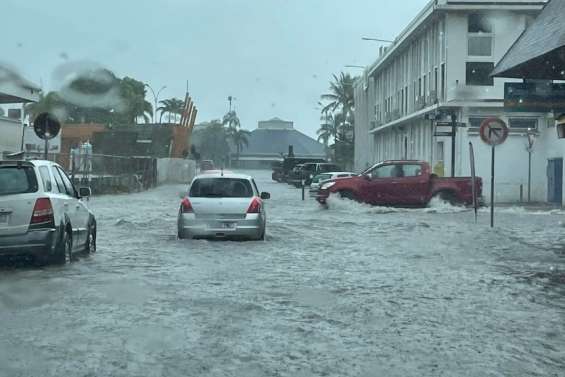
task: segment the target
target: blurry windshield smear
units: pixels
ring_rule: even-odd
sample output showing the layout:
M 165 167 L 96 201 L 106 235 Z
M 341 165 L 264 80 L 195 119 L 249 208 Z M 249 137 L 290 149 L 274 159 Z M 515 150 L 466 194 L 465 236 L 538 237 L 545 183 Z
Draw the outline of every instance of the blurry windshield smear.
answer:
M 3 0 L 2 4 L 2 60 L 0 64 L 0 376 L 307 377 L 565 376 L 565 0 L 429 0 L 387 1 L 167 0 L 29 1 Z

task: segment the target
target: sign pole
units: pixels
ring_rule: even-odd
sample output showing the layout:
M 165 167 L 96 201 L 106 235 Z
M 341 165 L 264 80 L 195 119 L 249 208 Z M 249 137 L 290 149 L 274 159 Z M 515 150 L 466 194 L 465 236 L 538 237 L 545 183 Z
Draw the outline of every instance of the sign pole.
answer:
M 474 150 L 472 142 L 469 142 L 470 159 L 470 163 L 472 180 L 472 186 L 473 204 L 475 219 L 475 224 L 477 223 L 478 217 L 478 204 L 477 197 L 476 176 L 475 163 Z
M 47 138 L 45 139 L 44 148 L 44 160 L 48 160 L 48 143 L 49 143 Z
M 494 194 L 495 192 L 494 187 L 495 181 L 494 183 L 495 177 L 495 145 L 492 145 L 491 150 L 491 190 L 490 217 L 490 228 L 494 227 Z

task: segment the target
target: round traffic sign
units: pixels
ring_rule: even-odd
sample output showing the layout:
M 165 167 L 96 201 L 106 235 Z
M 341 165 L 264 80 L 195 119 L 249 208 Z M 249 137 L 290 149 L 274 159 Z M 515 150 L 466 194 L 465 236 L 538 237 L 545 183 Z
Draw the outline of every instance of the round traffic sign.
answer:
M 34 120 L 33 125 L 36 135 L 40 138 L 44 140 L 48 140 L 53 138 L 57 136 L 59 132 L 61 127 L 60 123 L 57 118 L 53 115 L 49 113 L 40 113 Z
M 505 122 L 499 118 L 486 118 L 481 124 L 479 133 L 481 138 L 483 142 L 493 146 L 502 144 L 506 139 L 508 135 L 508 128 Z

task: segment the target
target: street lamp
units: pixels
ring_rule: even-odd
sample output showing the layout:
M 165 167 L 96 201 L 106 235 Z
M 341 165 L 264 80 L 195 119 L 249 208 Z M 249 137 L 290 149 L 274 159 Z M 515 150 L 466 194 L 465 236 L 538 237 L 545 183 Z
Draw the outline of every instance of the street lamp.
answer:
M 346 65 L 343 67 L 350 68 L 354 68 L 365 69 L 365 67 L 364 66 L 356 65 Z
M 528 143 L 526 147 L 526 148 L 528 152 L 528 190 L 527 201 L 530 202 L 531 200 L 531 163 L 533 148 L 535 141 L 535 140 L 538 135 L 537 130 L 536 130 L 532 128 L 528 128 L 527 133 Z
M 394 41 L 393 40 L 389 40 L 377 38 L 367 37 L 362 37 L 361 39 L 365 41 L 372 41 L 388 43 L 394 43 Z
M 167 87 L 165 86 L 163 86 L 155 93 L 154 89 L 148 84 L 146 83 L 143 85 L 148 88 L 149 88 L 152 93 L 154 100 L 153 119 L 153 123 L 155 123 L 156 114 L 158 101 L 159 93 Z

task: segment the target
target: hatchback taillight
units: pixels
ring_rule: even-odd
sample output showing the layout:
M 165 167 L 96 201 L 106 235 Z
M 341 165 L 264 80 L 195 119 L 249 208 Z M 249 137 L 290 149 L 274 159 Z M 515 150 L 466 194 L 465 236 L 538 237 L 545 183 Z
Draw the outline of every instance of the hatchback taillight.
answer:
M 257 197 L 253 197 L 253 198 L 248 208 L 247 213 L 251 214 L 256 213 L 260 213 L 261 209 L 262 203 L 261 199 Z
M 188 198 L 186 196 L 181 202 L 181 212 L 184 213 L 193 213 L 193 210 L 192 205 Z
M 38 198 L 35 204 L 31 220 L 30 225 L 39 226 L 44 225 L 48 227 L 54 227 L 54 215 L 53 208 L 51 202 L 49 198 Z

